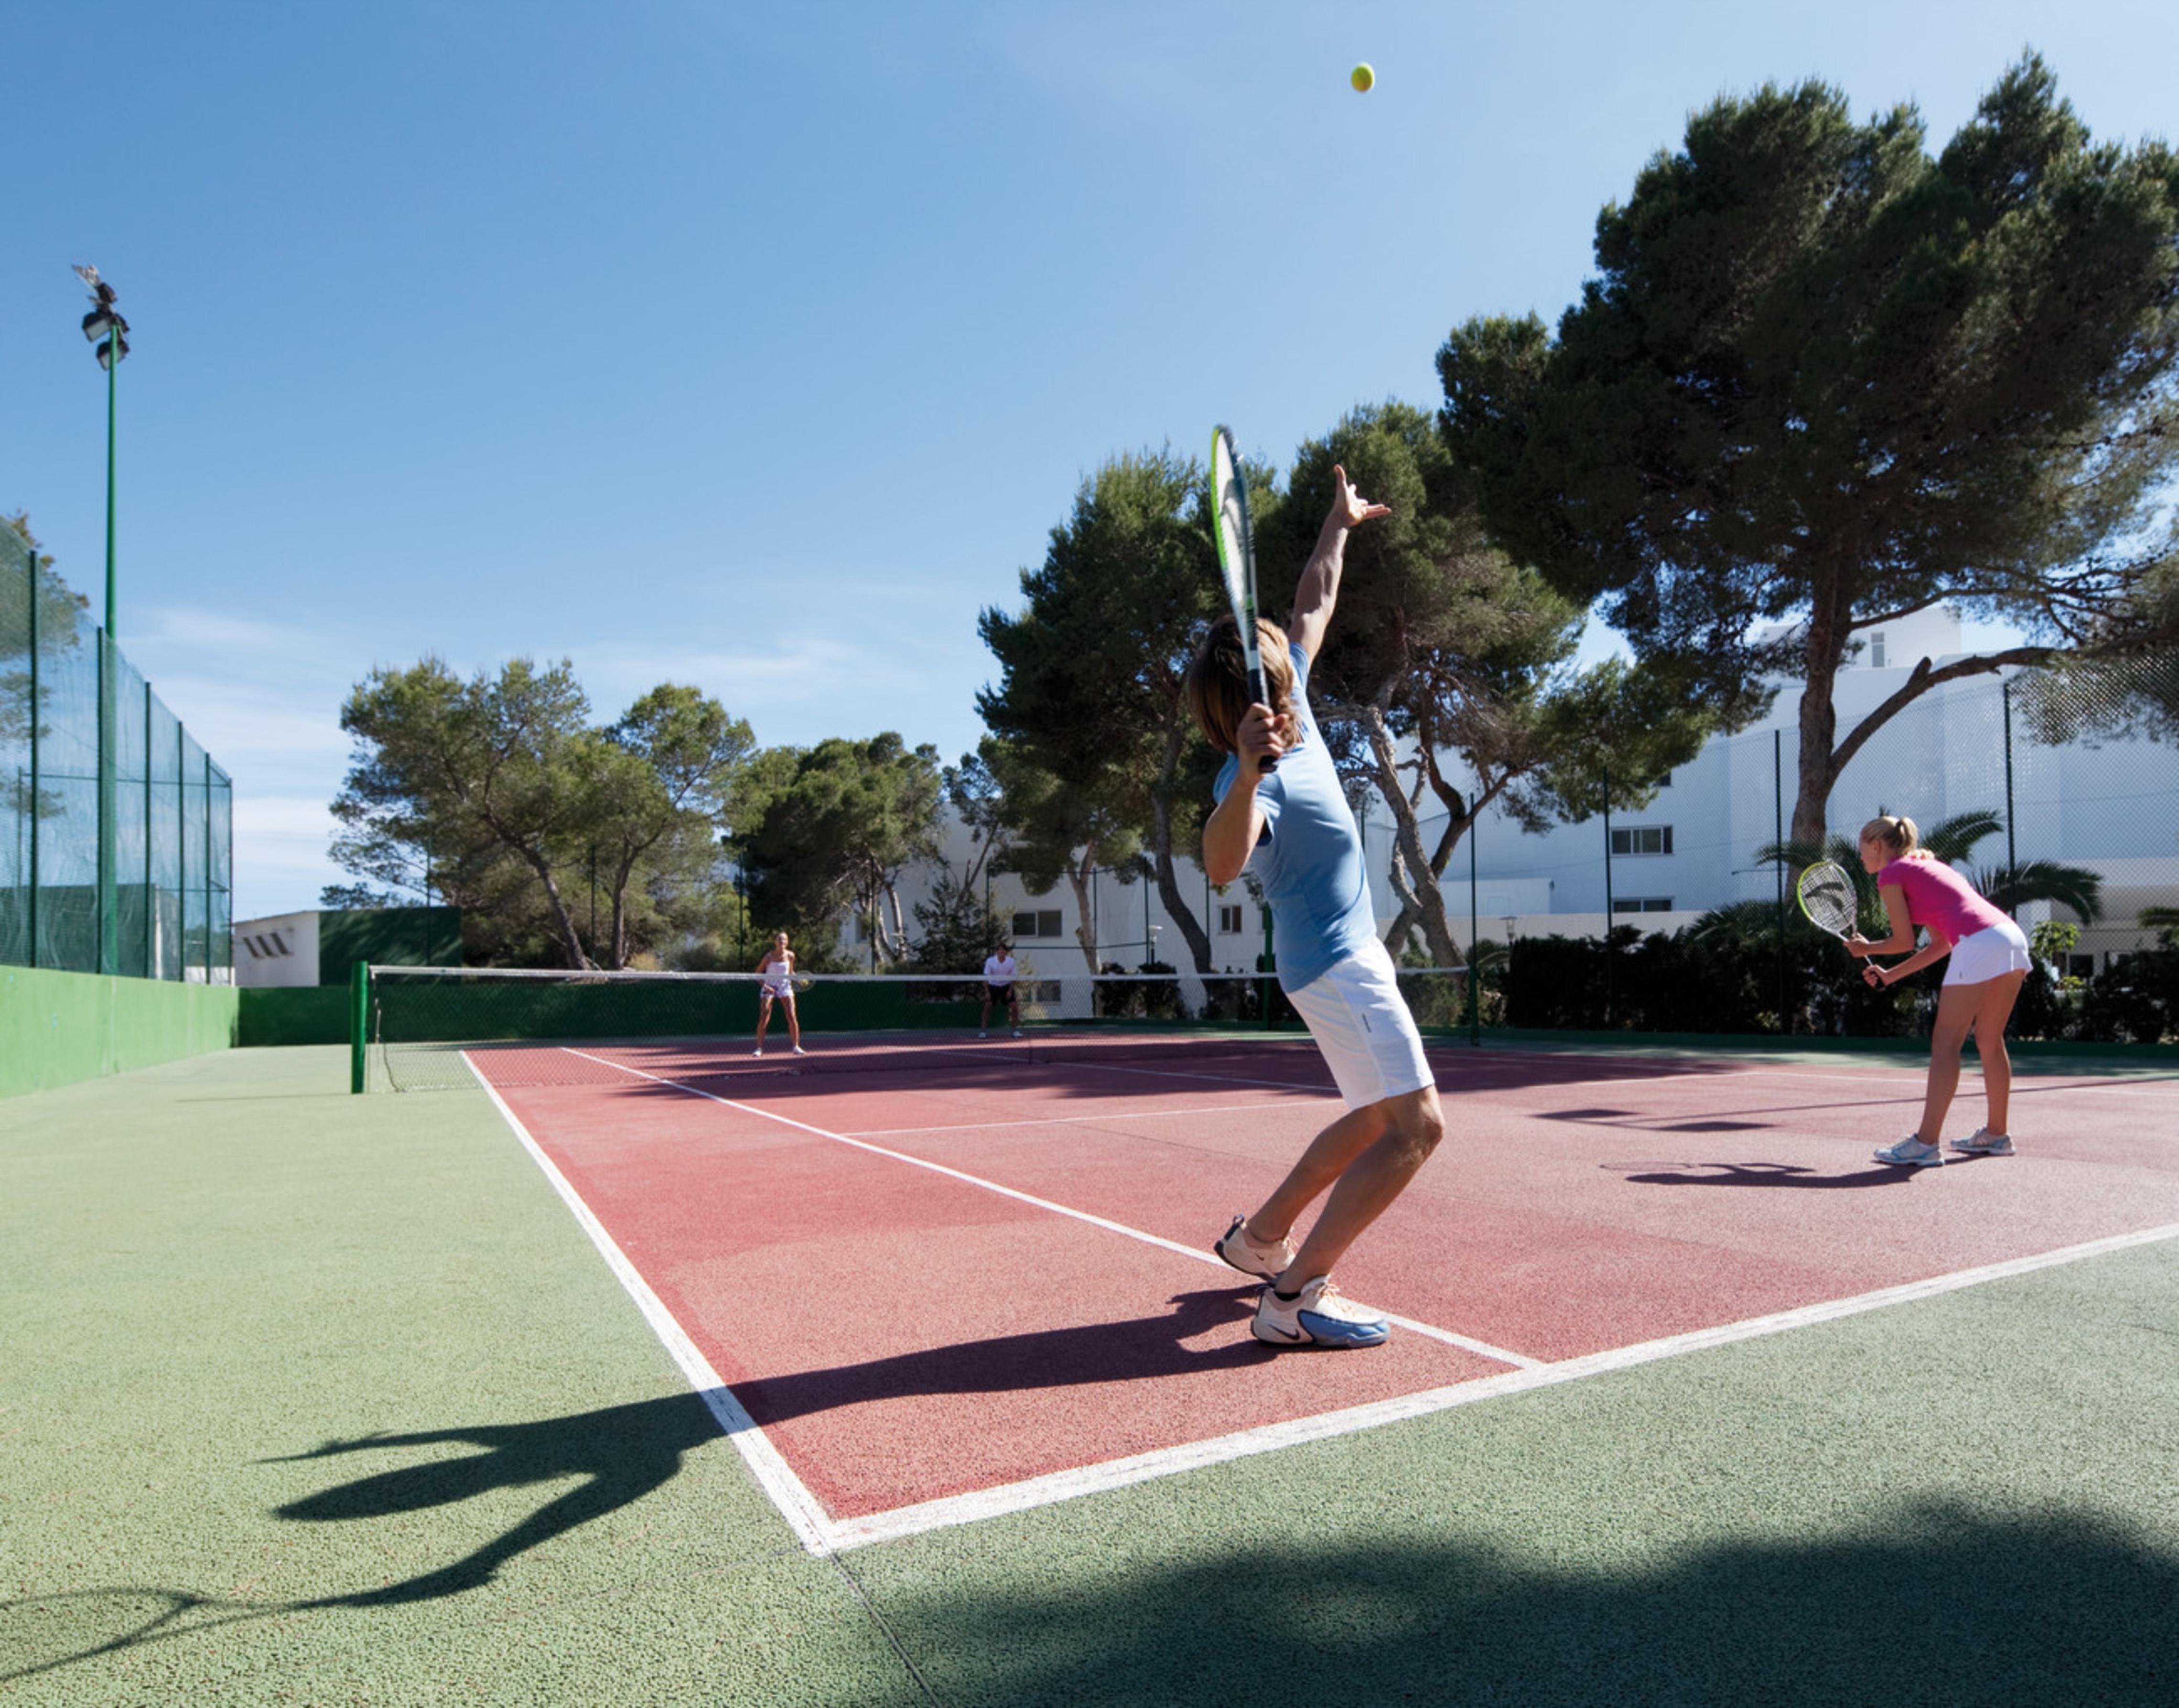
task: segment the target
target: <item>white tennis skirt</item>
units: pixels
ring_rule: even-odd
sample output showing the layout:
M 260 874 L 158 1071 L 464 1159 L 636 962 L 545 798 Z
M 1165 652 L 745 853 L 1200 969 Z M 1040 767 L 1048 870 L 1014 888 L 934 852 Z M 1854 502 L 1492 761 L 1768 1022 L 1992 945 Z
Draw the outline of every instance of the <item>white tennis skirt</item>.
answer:
M 1298 990 L 1286 993 L 1324 1056 L 1347 1108 L 1357 1109 L 1434 1085 L 1418 1030 L 1397 985 L 1394 965 L 1382 943 L 1375 941 Z
M 1943 984 L 1947 986 L 1979 984 L 2013 973 L 2031 971 L 2032 964 L 2027 938 L 2017 923 L 2009 920 L 1968 935 L 1953 945 Z

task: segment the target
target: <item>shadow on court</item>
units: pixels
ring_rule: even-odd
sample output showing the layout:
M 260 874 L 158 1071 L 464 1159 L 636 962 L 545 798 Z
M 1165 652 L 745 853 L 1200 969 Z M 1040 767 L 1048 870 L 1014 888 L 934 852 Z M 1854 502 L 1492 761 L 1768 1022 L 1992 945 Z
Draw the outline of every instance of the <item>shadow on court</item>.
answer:
M 1581 1574 L 1523 1568 L 1499 1548 L 1380 1539 L 1341 1549 L 1249 1548 L 1122 1574 L 1081 1560 L 980 1593 L 952 1574 L 877 1599 L 939 1699 L 949 1704 L 1159 1703 L 1217 1700 L 1223 1680 L 1276 1679 L 1277 1700 L 1319 1705 L 1448 1704 L 2171 1704 L 2179 1677 L 2179 1564 L 2117 1526 L 2067 1518 L 1996 1523 L 1960 1504 L 1907 1508 L 1880 1533 L 1825 1543 L 1713 1547 L 1661 1572 Z
M 1825 1173 L 1802 1165 L 1765 1162 L 1706 1162 L 1681 1164 L 1649 1173 L 1630 1173 L 1623 1177 L 1631 1184 L 1682 1186 L 1787 1189 L 1824 1190 L 1852 1189 L 1907 1185 L 1925 1170 L 1874 1165 L 1845 1173 Z
M 277 1508 L 279 1518 L 310 1524 L 371 1520 L 454 1505 L 491 1492 L 584 1480 L 497 1537 L 436 1570 L 370 1590 L 295 1606 L 370 1606 L 417 1601 L 458 1593 L 488 1584 L 508 1560 L 645 1497 L 677 1475 L 687 1453 L 726 1441 L 702 1398 L 692 1392 L 521 1424 L 469 1425 L 338 1441 L 275 1463 L 305 1462 L 464 1445 L 476 1452 L 370 1472 Z M 1250 1339 L 1227 1340 L 1199 1353 L 1183 1343 L 1247 1317 L 1254 1289 L 1245 1286 L 1178 1294 L 1162 1315 L 955 1344 L 864 1363 L 735 1385 L 733 1392 L 760 1426 L 864 1401 L 917 1395 L 1013 1392 L 1044 1387 L 1124 1381 L 1269 1361 L 1278 1354 Z
M 1245 1335 L 1198 1351 L 1185 1341 L 1246 1320 L 1254 1308 L 1254 1284 L 1177 1294 L 1166 1314 L 976 1340 L 857 1364 L 736 1384 L 733 1391 L 759 1424 L 766 1425 L 861 1402 L 915 1396 L 1002 1392 L 1150 1379 L 1265 1364 L 1281 1354 Z

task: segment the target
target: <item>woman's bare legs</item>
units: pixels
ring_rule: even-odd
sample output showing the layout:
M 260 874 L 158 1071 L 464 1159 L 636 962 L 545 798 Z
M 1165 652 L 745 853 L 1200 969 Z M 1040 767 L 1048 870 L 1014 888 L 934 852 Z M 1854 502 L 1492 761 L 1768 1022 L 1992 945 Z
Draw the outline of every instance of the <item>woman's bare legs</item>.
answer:
M 1942 986 L 1932 1041 L 1932 1053 L 1924 1107 L 1917 1134 L 1922 1143 L 1933 1147 L 1940 1145 L 1942 1125 L 1957 1090 L 1962 1047 L 1971 1031 L 1977 1038 L 1984 1069 L 1991 1132 L 2003 1132 L 2009 1104 L 2010 1063 L 2003 1040 L 2004 1030 L 2025 975 L 2016 972 L 1972 985 Z

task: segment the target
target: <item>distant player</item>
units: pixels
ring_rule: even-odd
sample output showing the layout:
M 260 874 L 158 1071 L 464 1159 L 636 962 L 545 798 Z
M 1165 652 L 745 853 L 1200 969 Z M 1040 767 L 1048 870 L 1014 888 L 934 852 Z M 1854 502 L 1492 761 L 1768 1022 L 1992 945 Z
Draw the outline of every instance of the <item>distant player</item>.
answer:
M 987 1037 L 990 1013 L 995 1002 L 1003 1003 L 1009 1013 L 1013 1037 L 1022 1037 L 1018 996 L 1015 986 L 1018 967 L 1008 941 L 1002 937 L 985 964 L 983 995 L 979 1037 Z
M 776 1001 L 783 1005 L 793 1054 L 806 1053 L 799 1043 L 799 1024 L 793 980 L 796 957 L 790 948 L 788 934 L 783 931 L 776 933 L 771 947 L 760 962 L 757 970 L 760 976 L 760 1013 L 753 1056 L 762 1057 L 765 1035 Z
M 1391 956 L 1377 937 L 1359 832 L 1306 698 L 1307 678 L 1336 605 L 1347 533 L 1388 510 L 1362 500 L 1341 469 L 1334 469 L 1336 494 L 1298 590 L 1287 634 L 1260 622 L 1262 660 L 1271 705 L 1249 705 L 1238 628 L 1230 617 L 1216 624 L 1186 677 L 1190 706 L 1207 739 L 1229 755 L 1213 789 L 1218 802 L 1205 828 L 1203 864 L 1213 885 L 1230 883 L 1252 859 L 1274 916 L 1278 980 L 1328 1063 L 1347 1111 L 1314 1140 L 1282 1183 L 1254 1214 L 1238 1217 L 1213 1248 L 1229 1266 L 1266 1280 L 1251 1329 L 1257 1339 L 1276 1346 L 1371 1347 L 1390 1337 L 1384 1315 L 1344 1298 L 1331 1282 L 1331 1271 L 1352 1243 L 1398 1195 L 1441 1140 L 1444 1122 L 1419 1032 L 1399 990 Z M 1298 1216 L 1327 1189 L 1330 1195 L 1298 1250 L 1291 1237 Z M 1276 759 L 1276 771 L 1260 770 L 1264 755 Z
M 1917 1131 L 1874 1154 L 1879 1162 L 1913 1168 L 1942 1164 L 1941 1129 L 1958 1085 L 1962 1046 L 1972 1032 L 1982 1064 L 1987 1111 L 1985 1125 L 1950 1148 L 1973 1156 L 2012 1156 L 2014 1150 L 2007 1129 L 2011 1070 L 2003 1032 L 2032 962 L 2020 927 L 1948 865 L 1918 847 L 1918 832 L 1912 819 L 1887 816 L 1871 821 L 1860 832 L 1859 854 L 1863 868 L 1876 878 L 1891 931 L 1884 940 L 1871 942 L 1856 934 L 1846 940 L 1848 951 L 1861 958 L 1916 950 L 1916 927 L 1929 931 L 1929 944 L 1890 968 L 1864 967 L 1864 979 L 1883 988 L 1949 955 L 1951 961 L 1940 994 L 1924 1107 Z

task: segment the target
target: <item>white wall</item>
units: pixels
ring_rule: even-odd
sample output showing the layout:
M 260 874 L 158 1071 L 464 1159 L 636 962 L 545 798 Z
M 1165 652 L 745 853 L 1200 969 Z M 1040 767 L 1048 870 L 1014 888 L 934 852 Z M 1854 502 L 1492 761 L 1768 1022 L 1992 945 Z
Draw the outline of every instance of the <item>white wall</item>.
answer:
M 316 986 L 319 982 L 319 914 L 316 910 L 237 921 L 233 927 L 235 982 L 243 987 Z

